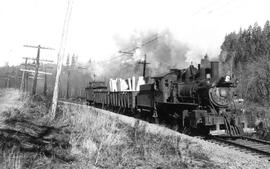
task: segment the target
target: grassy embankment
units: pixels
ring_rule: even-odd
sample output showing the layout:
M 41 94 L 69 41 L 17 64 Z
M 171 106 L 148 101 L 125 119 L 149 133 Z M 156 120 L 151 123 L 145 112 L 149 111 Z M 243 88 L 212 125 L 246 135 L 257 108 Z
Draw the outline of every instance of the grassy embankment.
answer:
M 164 133 L 158 131 L 158 126 L 156 132 L 148 132 L 149 126 L 147 123 L 136 120 L 130 123 L 126 123 L 117 118 L 112 117 L 105 114 L 101 113 L 95 109 L 88 108 L 84 106 L 74 106 L 64 105 L 58 111 L 56 119 L 51 123 L 46 116 L 48 112 L 48 105 L 43 101 L 34 101 L 31 99 L 27 99 L 20 102 L 21 106 L 12 105 L 7 110 L 1 111 L 0 118 L 2 122 L 9 118 L 22 118 L 27 119 L 36 124 L 60 127 L 63 132 L 68 135 L 71 146 L 68 156 L 74 157 L 74 161 L 65 162 L 53 156 L 45 156 L 44 154 L 36 152 L 24 152 L 18 149 L 16 145 L 1 144 L 0 159 L 0 167 L 5 169 L 10 168 L 14 169 L 27 168 L 55 168 L 59 169 L 66 168 L 148 168 L 220 168 L 220 166 L 216 166 L 203 151 L 201 146 L 189 140 L 182 138 L 178 135 L 171 135 Z

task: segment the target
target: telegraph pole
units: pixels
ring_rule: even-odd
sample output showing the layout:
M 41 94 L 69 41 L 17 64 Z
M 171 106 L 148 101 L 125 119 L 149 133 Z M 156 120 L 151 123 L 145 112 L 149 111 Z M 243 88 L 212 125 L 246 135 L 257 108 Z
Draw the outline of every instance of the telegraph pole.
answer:
M 46 75 L 45 73 L 44 81 L 44 90 L 43 93 L 45 97 L 47 94 L 47 73 Z M 46 66 L 44 69 L 45 72 L 46 73 Z
M 35 60 L 36 60 L 35 72 L 34 75 L 33 84 L 32 91 L 32 95 L 35 95 L 36 93 L 37 79 L 39 66 L 40 64 L 40 49 L 43 49 L 54 50 L 53 48 L 41 47 L 39 44 L 38 46 L 24 45 L 24 47 L 37 48 L 37 56 Z
M 145 61 L 140 61 L 137 63 L 142 64 L 143 64 L 143 76 L 145 80 L 146 74 L 146 65 L 151 63 L 147 63 L 146 60 L 147 55 L 145 53 L 144 60 Z
M 10 77 L 9 76 L 7 77 L 6 88 L 8 88 L 10 87 Z
M 25 83 L 25 91 L 28 91 L 28 83 L 29 75 L 27 71 L 26 73 L 25 76 L 26 74 Z
M 51 69 L 54 67 L 50 67 L 49 65 L 49 67 L 44 64 L 43 63 L 44 75 L 44 82 L 43 95 L 46 96 L 47 94 L 47 78 L 48 72 L 47 74 L 47 69 Z
M 40 50 L 41 46 L 39 44 L 38 47 L 36 48 L 38 48 L 37 52 L 36 63 L 35 72 L 33 81 L 32 94 L 33 95 L 37 94 L 36 93 L 37 80 L 39 65 L 40 65 L 39 61 L 40 57 Z
M 134 54 L 136 50 L 144 47 L 158 40 L 158 34 L 156 34 L 149 39 L 151 40 L 148 40 L 142 43 L 140 47 L 137 46 L 130 50 L 126 51 L 121 51 L 121 50 L 118 52 L 126 55 L 132 55 L 130 56 L 134 55 Z M 137 63 L 142 64 L 143 64 L 143 76 L 145 80 L 146 74 L 146 65 L 149 64 L 151 64 L 146 62 L 146 57 L 147 57 L 145 53 L 144 57 L 144 61 L 140 61 Z
M 10 76 L 9 67 L 8 70 L 7 75 L 6 88 L 9 88 L 10 86 Z
M 70 83 L 70 79 L 69 81 L 70 77 L 70 69 L 66 70 L 68 71 L 67 74 L 67 86 L 66 95 L 66 99 L 69 99 L 69 93 Z
M 52 104 L 52 108 L 50 114 L 50 118 L 52 121 L 55 117 L 56 110 L 57 106 L 58 98 L 58 94 L 59 86 L 60 76 L 62 68 L 62 63 L 63 57 L 65 53 L 65 49 L 67 40 L 67 36 L 69 24 L 70 19 L 72 10 L 72 0 L 69 0 L 68 3 L 67 9 L 64 21 L 63 29 L 61 39 L 60 47 L 58 52 L 57 65 L 57 70 L 55 83 L 53 95 Z
M 25 78 L 26 75 L 24 74 L 28 74 L 24 71 L 23 72 L 21 82 L 20 89 L 21 91 L 25 91 L 25 90 L 26 82 L 25 84 L 26 80 L 26 76 Z M 25 63 L 24 68 L 27 69 L 27 64 L 28 58 L 25 58 Z
M 37 62 L 34 63 L 36 64 L 27 64 L 28 60 L 32 60 L 36 61 L 38 59 L 36 58 L 24 57 L 22 58 L 26 60 L 25 62 L 26 63 L 21 65 L 24 65 L 24 69 L 21 69 L 19 70 L 23 72 L 22 78 L 21 85 L 20 87 L 22 91 L 26 90 L 27 92 L 28 84 L 28 72 L 30 72 L 34 74 L 34 78 L 33 76 L 34 81 L 33 82 L 35 81 L 35 73 L 37 72 L 36 78 L 36 82 L 38 78 L 38 74 L 52 75 L 50 74 L 52 73 L 47 73 L 45 70 L 45 72 L 38 70 L 40 69 L 36 70 L 37 64 Z M 39 59 L 39 62 L 52 62 L 50 63 L 54 62 L 51 60 Z M 27 68 L 28 66 L 32 66 L 35 67 L 35 70 L 32 70 Z M 38 67 L 39 69 L 39 66 Z
M 69 69 L 70 65 L 69 60 L 70 60 L 70 56 L 68 54 L 66 63 L 67 69 L 67 82 L 66 95 L 66 99 L 69 99 L 69 86 L 70 72 L 70 67 Z

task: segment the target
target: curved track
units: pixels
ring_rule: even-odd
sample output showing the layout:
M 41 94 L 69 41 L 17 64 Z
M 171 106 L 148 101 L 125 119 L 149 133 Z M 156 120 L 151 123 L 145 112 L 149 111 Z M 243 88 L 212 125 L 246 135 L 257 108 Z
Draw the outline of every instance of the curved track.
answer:
M 263 158 L 267 158 L 270 162 L 270 142 L 253 138 L 249 137 L 241 136 L 234 137 L 228 136 L 210 136 L 205 139 L 215 143 L 221 144 L 226 146 L 230 146 L 237 147 L 235 148 L 242 150 L 240 151 L 245 151 L 249 153 L 254 153 L 260 157 Z

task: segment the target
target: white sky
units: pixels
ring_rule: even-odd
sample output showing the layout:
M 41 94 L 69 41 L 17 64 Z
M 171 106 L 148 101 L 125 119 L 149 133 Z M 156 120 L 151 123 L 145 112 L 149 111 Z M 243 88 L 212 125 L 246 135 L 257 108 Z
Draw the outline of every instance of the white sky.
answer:
M 84 62 L 90 59 L 95 60 L 101 60 L 109 58 L 119 50 L 115 44 L 114 36 L 126 39 L 135 31 L 146 31 L 150 29 L 160 31 L 168 28 L 178 40 L 188 44 L 191 49 L 190 56 L 195 58 L 206 53 L 212 57 L 217 56 L 225 35 L 233 31 L 238 31 L 241 27 L 246 28 L 257 21 L 259 25 L 263 26 L 267 19 L 270 19 L 270 0 L 132 0 L 73 0 L 73 8 L 70 23 L 67 45 L 67 51 L 79 55 L 79 61 Z M 36 57 L 36 49 L 27 48 L 23 47 L 24 44 L 33 45 L 39 45 L 47 47 L 54 47 L 57 51 L 51 51 L 41 50 L 41 57 L 56 60 L 56 54 L 60 46 L 60 42 L 65 13 L 67 6 L 67 0 L 11 0 L 7 1 L 1 0 L 0 5 L 0 66 L 7 62 L 14 64 L 18 64 L 23 62 L 22 57 L 26 56 L 31 57 Z

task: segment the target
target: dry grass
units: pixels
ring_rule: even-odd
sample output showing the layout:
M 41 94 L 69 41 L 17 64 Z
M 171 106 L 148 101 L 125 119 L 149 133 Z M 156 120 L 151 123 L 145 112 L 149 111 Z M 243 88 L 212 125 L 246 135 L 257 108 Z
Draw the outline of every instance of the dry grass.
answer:
M 42 125 L 47 125 L 54 126 L 53 122 L 54 123 L 61 124 L 56 122 L 58 121 L 51 122 L 47 120 L 46 115 L 48 112 L 48 108 L 46 104 L 41 98 L 38 102 L 36 98 L 31 98 L 20 95 L 22 94 L 17 90 L 7 89 L 5 90 L 0 90 L 1 95 L 0 100 L 1 100 L 0 105 L 0 125 L 4 125 L 4 121 L 8 119 L 25 119 L 35 124 Z M 0 139 L 0 168 L 7 169 L 27 169 L 29 168 L 34 169 L 61 168 L 68 168 L 72 167 L 72 163 L 68 164 L 64 162 L 53 156 L 46 156 L 42 153 L 38 152 L 26 152 L 20 149 L 19 143 L 12 141 L 7 141 L 1 138 Z
M 62 131 L 69 134 L 70 143 L 72 147 L 70 155 L 74 156 L 76 160 L 68 163 L 61 161 L 54 156 L 48 157 L 43 154 L 39 153 L 22 152 L 17 147 L 7 143 L 1 143 L 0 158 L 0 168 L 9 169 L 22 169 L 26 168 L 37 169 L 47 169 L 55 168 L 59 169 L 70 168 L 74 169 L 97 168 L 130 168 L 135 169 L 160 168 L 164 169 L 173 168 L 222 168 L 214 164 L 203 151 L 201 145 L 190 141 L 178 135 L 168 134 L 163 129 L 141 121 L 124 117 L 120 118 L 103 113 L 93 108 L 89 108 L 84 106 L 64 105 L 59 108 L 56 119 L 52 122 L 45 117 L 48 112 L 48 104 L 43 101 L 35 101 L 28 99 L 21 101 L 17 100 L 21 97 L 17 97 L 11 101 L 20 102 L 20 107 L 15 106 L 10 106 L 0 114 L 0 119 L 4 119 L 17 117 L 22 118 L 26 118 L 34 123 L 46 125 L 51 125 L 57 127 L 65 126 Z
M 147 132 L 148 124 L 135 119 L 135 123 L 127 124 L 114 117 L 112 117 L 94 109 L 83 106 L 73 106 L 65 105 L 63 108 L 65 113 L 69 114 L 73 130 L 72 133 L 71 140 L 73 147 L 73 153 L 75 153 L 81 157 L 80 165 L 85 164 L 82 168 L 86 168 L 90 166 L 94 166 L 100 168 L 220 168 L 220 166 L 216 166 L 211 162 L 206 154 L 202 150 L 201 146 L 186 139 L 182 139 L 180 136 L 170 135 L 162 133 L 155 133 Z

